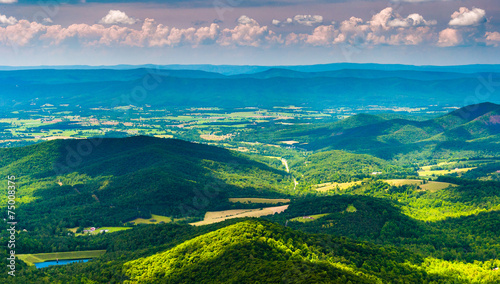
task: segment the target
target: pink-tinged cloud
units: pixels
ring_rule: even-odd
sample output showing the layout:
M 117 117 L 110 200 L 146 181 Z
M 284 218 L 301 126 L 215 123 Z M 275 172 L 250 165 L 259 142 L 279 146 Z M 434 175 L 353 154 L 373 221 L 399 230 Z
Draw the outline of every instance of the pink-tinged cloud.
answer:
M 250 46 L 257 47 L 261 46 L 266 39 L 266 37 L 272 36 L 267 26 L 262 26 L 255 20 L 243 15 L 238 20 L 238 25 L 232 29 L 227 28 L 222 31 L 220 37 L 217 42 L 223 46 Z
M 496 47 L 500 46 L 500 33 L 498 32 L 486 32 L 485 36 L 486 38 L 486 42 L 488 45 L 492 45 Z
M 449 23 L 449 25 L 454 26 L 469 26 L 478 25 L 483 23 L 487 21 L 486 14 L 485 10 L 478 8 L 474 8 L 471 10 L 465 7 L 461 7 L 458 11 L 454 12 L 451 16 L 452 20 Z
M 0 23 L 9 21 L 9 25 L 0 28 L 0 44 L 23 46 L 55 46 L 59 45 L 102 46 L 157 47 L 166 47 L 189 46 L 195 48 L 204 45 L 216 45 L 228 47 L 248 46 L 253 47 L 268 47 L 278 45 L 292 45 L 328 47 L 343 44 L 361 47 L 367 47 L 379 45 L 414 45 L 429 44 L 434 46 L 447 47 L 469 44 L 475 44 L 478 40 L 494 46 L 498 45 L 500 36 L 498 32 L 479 33 L 478 27 L 453 27 L 438 32 L 434 26 L 435 21 L 427 20 L 419 14 L 412 13 L 405 17 L 395 12 L 392 7 L 387 7 L 367 20 L 361 18 L 353 17 L 339 23 L 325 24 L 314 27 L 310 33 L 287 32 L 279 34 L 264 25 L 260 25 L 255 19 L 244 15 L 239 17 L 234 27 L 222 28 L 217 24 L 213 23 L 208 26 L 179 28 L 156 23 L 154 19 L 146 18 L 140 28 L 128 26 L 132 21 L 127 22 L 128 15 L 124 14 L 108 13 L 102 22 L 111 23 L 113 19 L 107 16 L 115 15 L 114 19 L 124 24 L 72 24 L 67 27 L 31 22 L 0 15 Z M 295 19 L 290 22 L 309 21 L 319 23 L 320 17 L 304 15 Z M 461 19 L 461 16 L 475 10 L 461 10 L 461 15 L 455 15 L 455 19 Z
M 21 20 L 13 25 L 8 26 L 4 28 L 0 27 L 0 41 L 6 44 L 10 45 L 21 46 L 25 46 L 29 44 L 34 38 L 46 31 L 47 27 L 41 24 L 34 22 L 30 22 L 26 20 Z
M 460 32 L 455 29 L 449 28 L 447 28 L 439 33 L 439 37 L 438 46 L 445 47 L 449 47 L 456 46 L 462 43 L 463 41 L 462 34 L 461 36 Z

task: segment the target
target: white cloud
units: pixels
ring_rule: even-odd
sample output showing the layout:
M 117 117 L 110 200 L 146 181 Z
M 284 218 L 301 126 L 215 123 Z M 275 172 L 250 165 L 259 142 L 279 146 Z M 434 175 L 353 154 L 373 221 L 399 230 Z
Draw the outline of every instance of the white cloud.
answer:
M 45 18 L 41 21 L 44 23 L 53 23 L 52 19 L 47 17 L 48 18 Z
M 375 27 L 381 27 L 387 30 L 392 27 L 406 27 L 404 28 L 415 26 L 425 26 L 436 25 L 437 21 L 434 20 L 426 21 L 422 15 L 415 13 L 411 14 L 405 18 L 398 14 L 394 12 L 392 6 L 384 9 L 380 12 L 372 17 L 370 24 Z
M 452 20 L 449 23 L 449 25 L 456 26 L 466 26 L 477 25 L 486 22 L 486 14 L 485 10 L 478 8 L 474 8 L 471 10 L 465 7 L 461 7 L 458 11 L 454 12 L 451 16 Z
M 283 26 L 287 25 L 296 24 L 308 26 L 312 26 L 320 24 L 323 22 L 323 17 L 319 15 L 297 15 L 292 18 L 286 18 L 288 19 L 282 21 L 280 20 L 274 19 L 272 20 L 272 24 L 276 26 Z
M 447 28 L 439 33 L 439 37 L 438 46 L 445 47 L 457 46 L 458 45 L 462 43 L 463 39 L 461 34 L 455 29 Z
M 15 0 L 0 0 L 0 3 L 3 4 L 9 4 L 16 3 L 19 1 Z
M 101 19 L 99 23 L 104 24 L 126 24 L 130 25 L 134 24 L 139 20 L 130 17 L 125 13 L 119 10 L 110 10 L 106 16 Z
M 243 15 L 239 17 L 237 21 L 239 25 L 259 25 L 257 21 L 245 15 Z
M 294 22 L 299 24 L 307 26 L 311 26 L 322 23 L 323 21 L 323 17 L 319 15 L 296 15 L 293 19 Z
M 12 25 L 16 23 L 17 23 L 17 19 L 13 17 L 8 17 L 4 15 L 0 15 L 0 24 L 5 25 Z
M 402 27 L 421 26 L 425 26 L 436 25 L 438 21 L 432 20 L 428 21 L 424 19 L 421 15 L 414 13 L 415 14 L 411 14 L 406 18 L 404 19 L 400 18 L 396 18 L 390 21 L 389 21 L 388 25 L 392 27 Z

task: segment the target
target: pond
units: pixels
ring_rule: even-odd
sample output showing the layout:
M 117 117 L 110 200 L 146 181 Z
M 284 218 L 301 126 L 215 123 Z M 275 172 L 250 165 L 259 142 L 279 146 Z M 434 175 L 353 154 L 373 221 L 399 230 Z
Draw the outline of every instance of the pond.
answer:
M 34 263 L 34 264 L 37 269 L 47 267 L 53 265 L 65 265 L 70 263 L 81 262 L 87 262 L 92 259 L 74 259 L 72 260 L 54 260 L 36 263 Z

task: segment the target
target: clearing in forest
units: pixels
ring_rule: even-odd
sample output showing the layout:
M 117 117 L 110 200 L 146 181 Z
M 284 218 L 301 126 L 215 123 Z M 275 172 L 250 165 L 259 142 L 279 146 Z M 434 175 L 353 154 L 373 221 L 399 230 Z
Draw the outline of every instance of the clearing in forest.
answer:
M 349 188 L 355 185 L 359 185 L 363 182 L 361 181 L 353 181 L 355 182 L 339 183 L 326 183 L 315 185 L 313 187 L 316 191 L 320 191 L 322 192 L 330 190 L 332 190 L 338 187 L 340 190 L 344 190 Z
M 59 259 L 60 260 L 65 260 L 69 259 L 73 260 L 80 259 L 86 259 L 98 257 L 106 252 L 106 250 L 92 250 L 88 251 L 82 251 L 60 252 L 49 253 L 29 254 L 20 254 L 16 256 L 22 260 L 29 265 L 34 265 L 34 263 L 44 262 L 46 261 Z
M 221 222 L 225 220 L 234 218 L 253 217 L 259 217 L 263 216 L 272 215 L 276 213 L 280 213 L 286 210 L 289 205 L 285 205 L 281 206 L 271 207 L 256 209 L 240 209 L 220 211 L 210 212 L 206 213 L 203 221 L 195 222 L 189 224 L 196 226 L 206 225 L 214 223 Z

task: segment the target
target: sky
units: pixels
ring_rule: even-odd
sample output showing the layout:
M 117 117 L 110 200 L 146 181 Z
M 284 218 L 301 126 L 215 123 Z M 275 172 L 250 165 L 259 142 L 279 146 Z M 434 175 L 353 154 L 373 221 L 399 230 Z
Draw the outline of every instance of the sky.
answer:
M 500 64 L 500 0 L 311 0 L 307 1 L 289 0 L 167 0 L 136 1 L 132 0 L 0 0 L 0 66 L 69 65 L 160 64 L 309 65 L 341 62 L 436 65 Z

